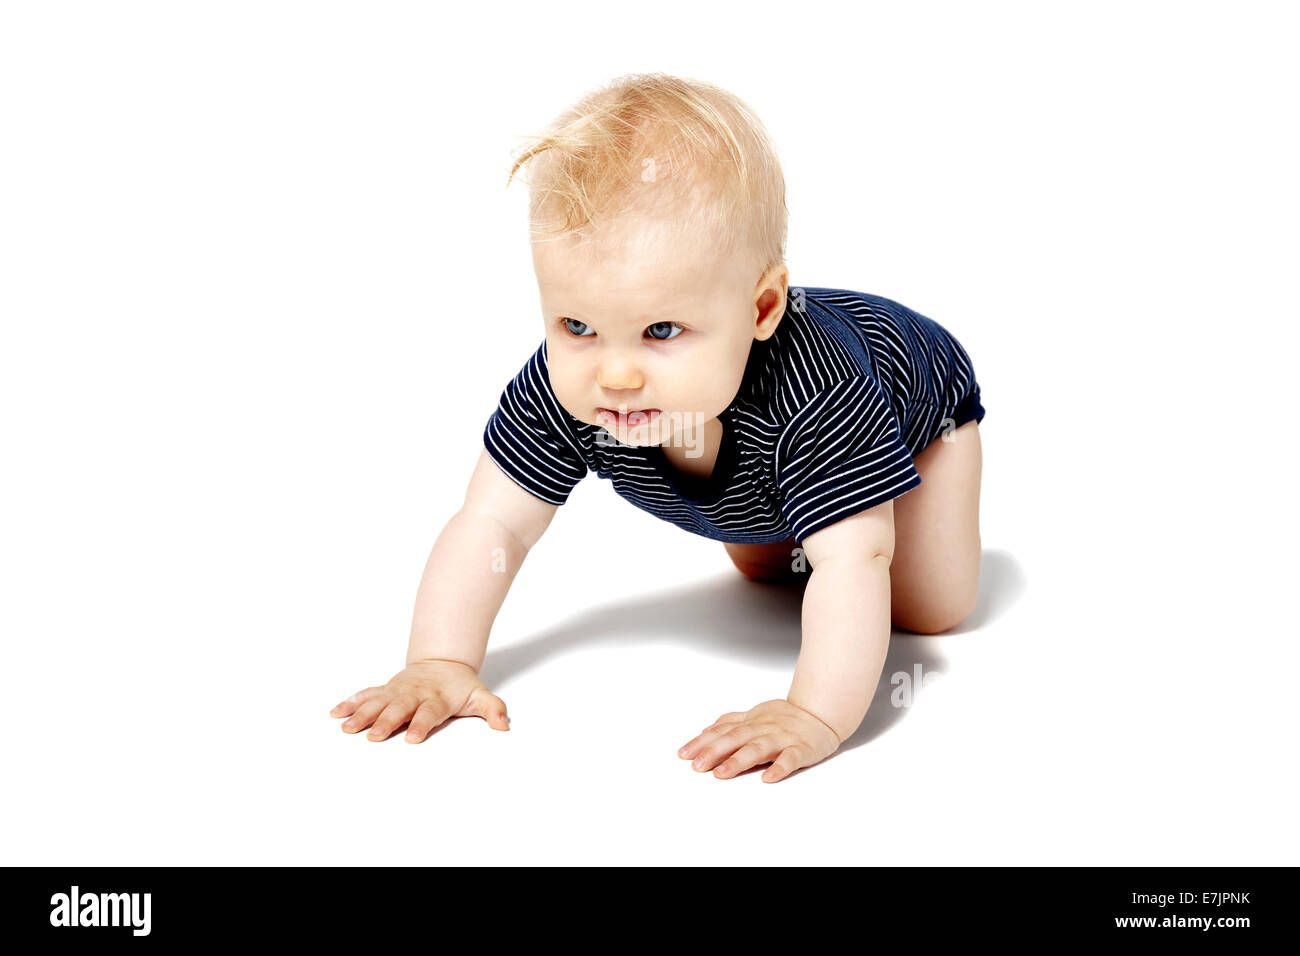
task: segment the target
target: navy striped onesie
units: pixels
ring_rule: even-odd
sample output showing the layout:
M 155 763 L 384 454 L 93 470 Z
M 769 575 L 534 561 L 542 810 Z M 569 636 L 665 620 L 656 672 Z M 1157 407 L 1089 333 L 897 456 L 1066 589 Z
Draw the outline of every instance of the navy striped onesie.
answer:
M 625 445 L 603 428 L 575 419 L 559 405 L 549 382 L 545 341 L 506 387 L 482 434 L 485 449 L 505 474 L 537 498 L 560 506 L 589 470 L 612 482 L 615 492 L 639 508 L 695 534 L 720 541 L 762 543 L 804 539 L 817 530 L 899 496 L 922 484 L 912 458 L 948 429 L 985 417 L 971 359 L 959 342 L 938 323 L 882 296 L 832 288 L 790 287 L 785 313 L 770 339 L 754 342 L 737 397 L 720 415 L 723 437 L 712 474 L 706 480 L 675 470 L 659 447 Z

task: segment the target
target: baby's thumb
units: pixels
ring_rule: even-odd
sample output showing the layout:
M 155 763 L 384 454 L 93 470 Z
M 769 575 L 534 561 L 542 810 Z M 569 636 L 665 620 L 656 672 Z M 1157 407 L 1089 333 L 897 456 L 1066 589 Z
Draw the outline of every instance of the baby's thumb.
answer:
M 490 694 L 483 694 L 477 702 L 477 714 L 485 719 L 494 730 L 509 731 L 509 721 L 506 706 L 500 697 Z

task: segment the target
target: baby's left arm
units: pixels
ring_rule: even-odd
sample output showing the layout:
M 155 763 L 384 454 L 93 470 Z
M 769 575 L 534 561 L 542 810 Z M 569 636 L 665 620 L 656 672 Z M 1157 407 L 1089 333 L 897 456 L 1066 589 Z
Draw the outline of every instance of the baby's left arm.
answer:
M 890 500 L 807 536 L 802 545 L 813 570 L 805 589 L 802 608 L 802 645 L 788 699 L 767 701 L 749 711 L 725 714 L 678 752 L 700 771 L 714 770 L 716 777 L 731 777 L 765 761 L 773 764 L 763 775 L 764 782 L 776 782 L 797 769 L 817 763 L 831 754 L 857 729 L 866 714 L 884 666 L 890 634 L 890 567 L 894 546 L 893 504 Z

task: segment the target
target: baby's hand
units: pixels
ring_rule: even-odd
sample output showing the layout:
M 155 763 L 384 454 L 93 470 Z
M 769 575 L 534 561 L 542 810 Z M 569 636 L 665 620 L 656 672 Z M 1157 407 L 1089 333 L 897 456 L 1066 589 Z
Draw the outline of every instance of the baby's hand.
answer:
M 419 743 L 435 728 L 452 716 L 481 716 L 495 729 L 507 731 L 509 727 L 505 704 L 480 681 L 475 671 L 466 664 L 452 661 L 431 660 L 411 663 L 382 687 L 369 687 L 358 692 L 332 709 L 331 717 L 351 717 L 342 724 L 343 732 L 354 733 L 374 724 L 368 736 L 373 741 L 386 740 L 396 728 L 409 720 L 410 724 L 406 737 L 408 743 Z
M 694 758 L 692 768 L 704 772 L 712 768 L 717 778 L 731 777 L 761 763 L 773 763 L 762 775 L 763 782 L 776 782 L 799 768 L 817 763 L 833 753 L 841 742 L 833 730 L 819 718 L 785 700 L 771 700 L 758 705 L 746 713 L 735 712 L 724 714 L 681 749 L 678 755 L 684 759 Z

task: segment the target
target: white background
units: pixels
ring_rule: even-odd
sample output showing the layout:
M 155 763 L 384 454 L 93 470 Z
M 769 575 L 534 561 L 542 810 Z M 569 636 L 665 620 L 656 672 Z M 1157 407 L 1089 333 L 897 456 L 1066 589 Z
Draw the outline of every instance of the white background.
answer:
M 1297 186 L 1295 33 L 1284 5 L 1246 4 L 636 4 L 10 3 L 0 9 L 0 397 L 2 409 L 3 862 L 11 864 L 1297 864 L 1294 611 Z M 800 642 L 797 595 L 742 580 L 720 546 L 640 512 L 589 475 L 532 553 L 496 622 L 483 678 L 509 705 L 511 732 L 457 719 L 419 746 L 342 734 L 330 707 L 402 668 L 416 584 L 437 532 L 458 507 L 499 392 L 542 340 L 520 182 L 504 189 L 512 148 L 592 86 L 638 70 L 704 78 L 736 92 L 760 114 L 779 148 L 788 185 L 791 284 L 862 289 L 899 300 L 953 330 L 973 357 L 985 400 L 982 601 L 970 621 L 941 637 L 894 636 L 877 699 L 859 733 L 832 759 L 775 784 L 694 773 L 675 751 L 719 714 L 786 694 Z M 905 708 L 891 705 L 891 674 L 942 674 Z

